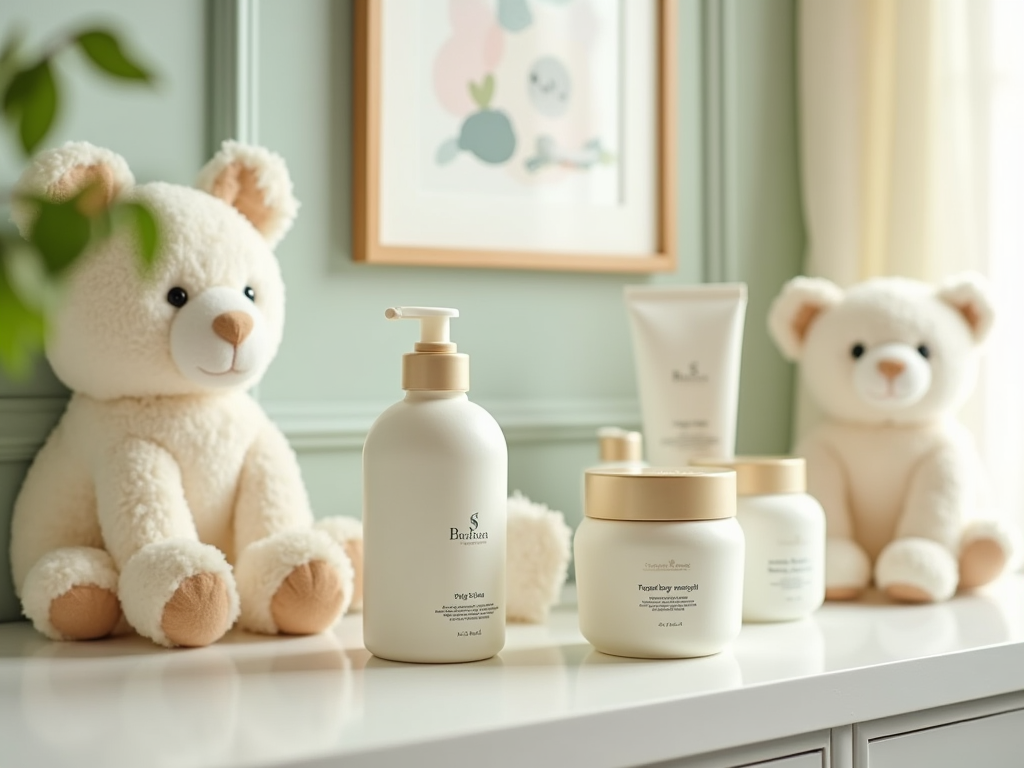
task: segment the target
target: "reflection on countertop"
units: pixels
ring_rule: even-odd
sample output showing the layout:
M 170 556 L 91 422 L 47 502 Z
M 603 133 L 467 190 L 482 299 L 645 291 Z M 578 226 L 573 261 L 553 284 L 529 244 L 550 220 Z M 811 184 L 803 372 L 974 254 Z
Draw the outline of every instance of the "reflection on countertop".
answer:
M 495 659 L 460 665 L 413 665 L 377 660 L 362 647 L 360 615 L 348 616 L 334 632 L 306 638 L 267 638 L 234 631 L 215 647 L 170 651 L 133 636 L 88 643 L 53 643 L 24 624 L 0 625 L 0 756 L 11 765 L 137 766 L 142 754 L 150 765 L 201 766 L 265 765 L 358 753 L 382 748 L 732 691 L 989 646 L 1024 642 L 1024 576 L 1013 576 L 978 593 L 961 595 L 940 605 L 894 606 L 875 593 L 857 604 L 828 604 L 810 619 L 792 623 L 745 625 L 739 639 L 724 653 L 699 659 L 663 661 L 616 658 L 595 651 L 579 634 L 571 592 L 545 625 L 510 625 L 506 649 Z

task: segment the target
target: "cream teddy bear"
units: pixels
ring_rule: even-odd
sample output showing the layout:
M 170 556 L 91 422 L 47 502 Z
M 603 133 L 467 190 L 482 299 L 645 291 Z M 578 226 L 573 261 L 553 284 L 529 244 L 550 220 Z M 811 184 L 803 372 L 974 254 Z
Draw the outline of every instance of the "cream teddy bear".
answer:
M 63 200 L 92 185 L 108 200 L 139 201 L 152 208 L 162 228 L 163 243 L 156 267 L 145 276 L 128 236 L 115 236 L 74 266 L 50 330 L 46 354 L 57 376 L 74 392 L 65 412 L 32 465 L 15 504 L 10 545 L 14 581 L 24 612 L 39 631 L 54 639 L 90 639 L 111 634 L 123 619 L 139 633 L 165 646 L 202 646 L 215 642 L 236 622 L 257 633 L 317 633 L 332 625 L 360 594 L 353 566 L 362 553 L 360 521 L 335 518 L 315 524 L 296 459 L 283 436 L 247 392 L 264 374 L 282 339 L 285 287 L 272 249 L 291 226 L 298 208 L 283 160 L 263 149 L 227 142 L 200 174 L 197 189 L 163 183 L 136 185 L 124 159 L 87 143 L 71 143 L 38 156 L 20 180 L 18 190 Z M 22 233 L 32 224 L 33 208 L 23 203 L 13 214 Z
M 980 350 L 993 322 L 993 310 L 982 279 L 966 273 L 937 288 L 904 278 L 875 278 L 844 291 L 825 279 L 799 277 L 790 281 L 771 305 L 768 327 L 785 357 L 800 362 L 801 378 L 826 418 L 798 444 L 797 452 L 807 458 L 808 489 L 824 506 L 827 521 L 826 594 L 829 599 L 854 599 L 872 582 L 894 599 L 911 602 L 941 601 L 950 598 L 958 587 L 976 587 L 996 579 L 1010 559 L 1012 547 L 1006 531 L 997 523 L 979 518 L 983 484 L 979 458 L 967 431 L 954 416 L 970 394 L 976 378 Z

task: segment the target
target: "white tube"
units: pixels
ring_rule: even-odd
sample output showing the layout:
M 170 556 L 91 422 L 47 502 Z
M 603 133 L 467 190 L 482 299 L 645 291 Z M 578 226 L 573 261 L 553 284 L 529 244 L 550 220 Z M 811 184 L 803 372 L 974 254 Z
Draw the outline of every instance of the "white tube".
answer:
M 732 457 L 735 448 L 740 362 L 747 293 L 745 284 L 705 284 L 693 286 L 625 286 L 625 299 L 630 318 L 647 458 L 653 466 L 686 466 L 691 456 Z

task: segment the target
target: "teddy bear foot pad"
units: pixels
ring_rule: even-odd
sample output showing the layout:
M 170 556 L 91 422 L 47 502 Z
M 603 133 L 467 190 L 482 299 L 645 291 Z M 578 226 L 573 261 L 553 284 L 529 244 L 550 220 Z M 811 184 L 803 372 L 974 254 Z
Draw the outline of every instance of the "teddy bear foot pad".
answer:
M 161 628 L 169 641 L 176 646 L 201 647 L 213 643 L 227 632 L 234 620 L 228 586 L 214 573 L 200 573 L 184 579 L 164 608 L 161 623 Z
M 995 580 L 1003 572 L 1008 560 L 1004 547 L 997 541 L 990 539 L 976 539 L 965 544 L 961 551 L 959 559 L 959 566 L 960 576 L 959 585 L 961 589 L 970 589 L 982 586 Z
M 109 590 L 92 584 L 74 586 L 51 602 L 49 613 L 50 624 L 65 638 L 71 640 L 90 640 L 102 638 L 110 634 L 118 624 L 121 614 L 120 606 L 117 596 Z
M 296 567 L 279 587 L 271 602 L 271 613 L 280 632 L 295 635 L 315 634 L 323 631 L 334 624 L 341 612 L 345 596 L 345 589 L 337 570 L 324 561 L 316 560 Z

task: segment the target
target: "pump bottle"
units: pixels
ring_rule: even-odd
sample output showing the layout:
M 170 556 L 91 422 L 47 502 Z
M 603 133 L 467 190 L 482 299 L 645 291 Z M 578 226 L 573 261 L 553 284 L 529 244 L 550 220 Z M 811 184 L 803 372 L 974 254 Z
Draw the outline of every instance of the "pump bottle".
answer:
M 433 663 L 474 661 L 494 656 L 504 646 L 507 482 L 507 446 L 499 425 L 484 409 L 468 400 L 469 360 L 449 339 L 449 318 L 458 317 L 458 310 L 432 307 L 399 307 L 386 310 L 388 319 L 413 319 L 421 322 L 421 338 L 410 354 L 403 355 L 402 384 L 406 397 L 383 412 L 370 429 L 363 448 L 364 593 L 363 628 L 365 646 L 374 656 L 397 661 Z

